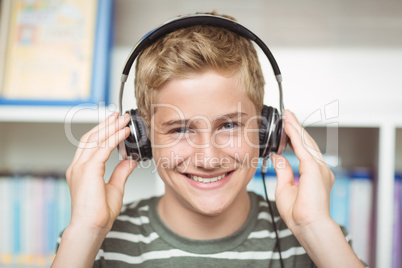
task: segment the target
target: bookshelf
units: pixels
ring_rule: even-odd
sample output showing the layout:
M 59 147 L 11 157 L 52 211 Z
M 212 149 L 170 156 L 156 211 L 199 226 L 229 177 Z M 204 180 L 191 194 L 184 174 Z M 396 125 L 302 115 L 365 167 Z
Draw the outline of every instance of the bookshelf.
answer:
M 328 133 L 332 135 L 331 129 L 337 129 L 337 151 L 344 167 L 366 166 L 374 170 L 375 208 L 377 215 L 375 222 L 373 250 L 373 259 L 369 260 L 371 267 L 391 267 L 393 208 L 393 182 L 394 172 L 402 169 L 402 108 L 400 104 L 402 83 L 399 78 L 402 60 L 401 37 L 387 29 L 386 18 L 397 15 L 383 13 L 385 8 L 377 12 L 374 4 L 368 8 L 364 14 L 359 12 L 362 1 L 350 2 L 329 1 L 318 6 L 307 0 L 315 14 L 324 14 L 333 21 L 324 27 L 319 18 L 299 15 L 290 17 L 284 21 L 281 14 L 289 11 L 284 3 L 253 0 L 246 10 L 242 1 L 221 1 L 217 6 L 210 4 L 184 4 L 180 1 L 154 1 L 148 5 L 138 1 L 115 0 L 115 44 L 111 52 L 110 83 L 110 106 L 100 103 L 80 106 L 78 110 L 63 106 L 0 106 L 0 169 L 12 171 L 28 170 L 33 171 L 49 170 L 64 173 L 71 161 L 76 148 L 66 135 L 66 117 L 71 123 L 71 134 L 77 139 L 109 114 L 116 109 L 120 72 L 132 46 L 148 29 L 174 16 L 201 10 L 213 10 L 234 15 L 238 20 L 251 28 L 268 43 L 280 66 L 284 80 L 285 106 L 293 111 L 322 148 L 328 148 Z M 125 202 L 163 192 L 163 188 L 152 167 L 137 168 L 127 181 Z M 277 106 L 277 92 L 271 72 L 263 61 L 267 79 L 266 104 Z M 366 16 L 376 22 L 372 31 L 362 31 L 363 36 L 361 41 L 352 38 L 362 25 L 360 20 Z M 105 177 L 109 177 L 118 160 L 116 150 L 107 164 Z M 348 14 L 344 14 L 340 8 L 353 5 Z M 296 27 L 300 21 L 305 22 L 303 31 Z M 282 25 L 279 30 L 271 25 Z M 132 82 L 128 82 L 126 88 L 132 87 Z M 269 17 L 262 10 L 269 10 Z M 328 114 L 336 115 L 327 118 Z M 344 21 L 348 22 L 347 28 Z
M 5 171 L 16 171 L 24 173 L 42 173 L 50 172 L 63 174 L 71 162 L 76 149 L 76 144 L 82 135 L 95 126 L 97 121 L 90 123 L 75 122 L 71 128 L 72 137 L 67 137 L 64 122 L 32 122 L 0 122 L 0 134 L 2 137 L 0 144 L 2 151 L 0 155 L 1 163 L 0 170 Z M 160 191 L 160 186 L 157 185 L 153 166 L 149 162 L 149 166 L 144 165 L 136 169 L 128 180 L 125 202 L 131 201 L 137 198 L 145 197 Z M 119 161 L 117 151 L 114 151 L 106 167 L 105 178 L 109 178 L 114 168 Z
M 387 108 L 379 109 L 382 113 L 372 116 L 351 110 L 341 114 L 343 106 L 347 111 L 347 96 L 339 95 L 339 102 L 340 116 L 335 121 L 338 128 L 338 152 L 344 167 L 363 166 L 369 167 L 374 170 L 377 219 L 376 223 L 377 227 L 373 235 L 376 239 L 375 253 L 377 265 L 390 262 L 392 249 L 392 226 L 393 216 L 392 208 L 393 198 L 389 193 L 393 191 L 393 175 L 396 170 L 400 170 L 402 163 L 402 123 L 393 112 L 387 113 Z M 2 149 L 0 155 L 1 169 L 20 170 L 55 170 L 63 173 L 70 163 L 75 151 L 75 146 L 67 139 L 65 129 L 65 121 L 71 109 L 64 107 L 2 106 L 0 110 L 0 145 Z M 153 171 L 153 167 L 136 169 L 129 179 L 126 188 L 125 202 L 163 192 L 163 187 Z M 71 119 L 73 123 L 71 133 L 77 139 L 113 110 L 114 106 L 106 107 L 101 105 L 97 107 L 82 107 Z M 308 122 L 308 118 L 317 110 L 323 109 L 323 105 L 314 106 L 308 111 L 303 103 L 291 106 L 287 104 L 291 102 L 292 88 L 288 86 L 285 90 L 286 94 L 286 103 L 296 114 L 301 122 Z M 309 125 L 308 131 L 317 141 L 321 148 L 326 148 L 329 128 L 334 126 L 324 121 Z M 129 48 L 114 48 L 112 62 L 118 63 Z M 114 152 L 106 168 L 106 178 L 110 175 L 118 160 L 117 153 Z M 114 65 L 111 69 L 120 69 Z M 287 54 L 283 49 L 280 54 Z M 120 78 L 113 77 L 112 81 Z M 290 76 L 286 81 L 292 80 Z

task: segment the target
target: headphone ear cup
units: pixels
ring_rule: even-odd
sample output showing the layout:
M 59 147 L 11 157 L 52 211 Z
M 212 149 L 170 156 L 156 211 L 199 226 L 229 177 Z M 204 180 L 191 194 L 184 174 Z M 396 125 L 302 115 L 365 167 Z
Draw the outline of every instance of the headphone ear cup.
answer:
M 260 136 L 260 157 L 264 158 L 268 156 L 272 152 L 276 153 L 281 154 L 286 146 L 287 140 L 286 135 L 283 129 L 283 121 L 277 109 L 269 106 L 264 105 L 262 110 L 261 117 L 261 122 L 259 134 Z
M 259 140 L 260 144 L 259 148 L 260 148 L 259 156 L 264 158 L 269 152 L 269 142 L 268 140 L 270 135 L 269 134 L 270 125 L 273 111 L 273 108 L 268 106 L 264 105 L 262 109 L 261 115 L 261 119 L 259 133 Z
M 133 159 L 137 161 L 144 161 L 152 158 L 152 149 L 150 141 L 147 136 L 146 125 L 144 121 L 137 110 L 132 109 L 128 112 L 130 115 L 130 121 L 128 125 L 130 129 L 130 133 L 129 137 L 125 140 L 127 155 L 132 156 Z
M 272 146 L 274 151 L 278 154 L 282 154 L 285 149 L 288 142 L 288 138 L 284 128 L 284 123 L 282 115 L 281 116 L 277 110 L 277 117 L 276 121 L 277 121 L 276 125 L 275 134 L 275 139 L 272 140 L 276 143 Z
M 278 149 L 280 142 L 281 135 L 282 129 L 282 120 L 278 111 L 276 108 L 272 108 L 273 110 L 273 118 L 274 126 L 272 129 L 271 137 L 270 138 L 269 142 L 270 152 L 278 153 Z

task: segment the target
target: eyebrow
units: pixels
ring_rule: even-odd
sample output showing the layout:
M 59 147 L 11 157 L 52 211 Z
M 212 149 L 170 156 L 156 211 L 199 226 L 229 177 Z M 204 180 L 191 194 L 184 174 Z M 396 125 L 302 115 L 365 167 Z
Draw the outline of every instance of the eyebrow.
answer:
M 220 121 L 230 119 L 237 118 L 241 118 L 245 116 L 247 116 L 247 114 L 242 112 L 241 113 L 239 112 L 235 112 L 231 113 L 223 115 L 217 116 L 213 118 L 213 121 Z
M 186 125 L 192 120 L 188 119 L 179 119 L 177 120 L 169 120 L 165 122 L 161 123 L 162 127 L 171 127 L 177 125 L 181 125 L 179 126 Z
M 181 126 L 185 125 L 187 126 L 190 122 L 195 121 L 200 119 L 194 119 L 196 120 L 190 119 L 179 119 L 177 120 L 169 120 L 162 123 L 162 127 L 164 127 Z M 217 116 L 213 118 L 213 121 L 221 121 L 236 118 L 241 118 L 245 116 L 247 116 L 247 114 L 242 112 L 241 113 L 237 112 L 233 112 L 233 113 L 226 114 Z

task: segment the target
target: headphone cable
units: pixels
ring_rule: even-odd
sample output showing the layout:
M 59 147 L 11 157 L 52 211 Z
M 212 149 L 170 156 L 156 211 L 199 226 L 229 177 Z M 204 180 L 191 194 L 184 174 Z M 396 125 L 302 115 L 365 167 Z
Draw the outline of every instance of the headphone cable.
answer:
M 268 158 L 264 158 L 263 161 L 261 171 L 262 179 L 264 188 L 265 196 L 266 200 L 268 204 L 269 211 L 271 215 L 272 222 L 276 238 L 276 246 L 278 249 L 279 256 L 281 268 L 284 268 L 284 265 L 281 253 L 281 249 L 280 244 L 278 232 L 274 218 L 273 211 L 269 200 L 268 197 L 267 189 L 265 181 L 265 175 L 267 171 L 267 164 Z

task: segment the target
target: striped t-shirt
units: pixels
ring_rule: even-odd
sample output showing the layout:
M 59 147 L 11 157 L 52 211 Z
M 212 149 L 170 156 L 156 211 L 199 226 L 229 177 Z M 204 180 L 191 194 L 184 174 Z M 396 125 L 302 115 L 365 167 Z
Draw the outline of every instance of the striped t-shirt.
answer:
M 244 225 L 236 232 L 225 238 L 210 240 L 192 240 L 173 233 L 161 220 L 157 211 L 157 205 L 160 198 L 156 197 L 125 205 L 103 243 L 95 259 L 94 267 L 198 267 L 280 267 L 279 255 L 275 246 L 276 240 L 267 203 L 262 197 L 250 192 L 251 208 L 249 215 Z M 278 230 L 283 261 L 286 267 L 315 267 L 311 260 L 279 216 L 274 203 L 273 202 L 274 217 Z

